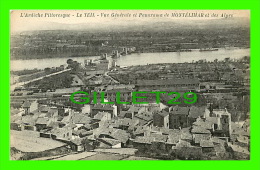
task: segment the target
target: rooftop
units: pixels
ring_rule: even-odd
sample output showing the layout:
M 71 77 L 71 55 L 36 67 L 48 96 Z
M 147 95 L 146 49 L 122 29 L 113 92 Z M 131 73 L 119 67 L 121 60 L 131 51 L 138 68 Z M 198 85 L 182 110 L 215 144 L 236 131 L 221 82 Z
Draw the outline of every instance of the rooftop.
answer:
M 201 140 L 200 142 L 200 146 L 205 148 L 214 147 L 214 145 L 212 141 L 208 140 Z
M 199 80 L 197 79 L 169 79 L 165 80 L 161 81 L 163 80 L 137 80 L 137 85 L 140 86 L 150 86 L 159 85 L 163 86 L 168 85 L 175 85 L 180 84 L 178 85 L 189 84 L 187 85 L 199 84 Z

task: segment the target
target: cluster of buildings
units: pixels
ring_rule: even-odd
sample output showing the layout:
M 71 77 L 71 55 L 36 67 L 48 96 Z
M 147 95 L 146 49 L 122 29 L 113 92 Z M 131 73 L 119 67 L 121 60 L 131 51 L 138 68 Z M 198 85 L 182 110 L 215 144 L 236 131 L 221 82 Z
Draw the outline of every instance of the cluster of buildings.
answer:
M 155 156 L 163 158 L 173 159 L 249 159 L 249 121 L 245 122 L 242 127 L 238 127 L 238 124 L 231 122 L 231 115 L 226 109 L 213 109 L 210 107 L 202 107 L 192 106 L 188 107 L 174 106 L 169 107 L 162 104 L 132 105 L 127 105 L 121 106 L 96 104 L 84 105 L 81 111 L 77 111 L 72 108 L 59 105 L 42 104 L 34 100 L 29 101 L 25 101 L 20 109 L 11 109 L 11 130 L 23 131 L 23 130 L 40 132 L 40 137 L 49 138 L 67 143 L 71 149 L 79 152 L 99 148 L 120 148 L 127 147 L 138 149 L 138 154 L 145 156 Z
M 150 65 L 144 66 L 145 70 L 137 70 L 138 66 L 111 71 L 106 54 L 98 61 L 86 60 L 82 68 L 72 70 L 73 80 L 71 86 L 73 91 L 67 91 L 68 89 L 58 89 L 54 92 L 19 97 L 13 97 L 11 103 L 11 129 L 18 131 L 34 131 L 39 133 L 41 137 L 61 141 L 69 145 L 71 149 L 79 152 L 92 150 L 98 148 L 134 148 L 139 150 L 136 154 L 163 159 L 249 159 L 250 147 L 250 129 L 248 116 L 241 119 L 238 111 L 249 113 L 244 103 L 238 103 L 246 101 L 248 82 L 246 75 L 249 74 L 248 61 L 205 62 L 172 64 Z M 175 92 L 183 93 L 188 92 L 197 92 L 200 97 L 198 103 L 191 105 L 187 104 L 173 105 L 166 104 L 163 99 L 167 99 L 167 94 L 162 96 L 162 100 L 158 105 L 155 101 L 155 93 L 145 99 L 151 104 L 132 104 L 132 91 L 150 92 L 154 91 Z M 69 98 L 71 93 L 75 92 L 75 87 L 76 91 L 99 92 L 105 92 L 105 100 L 110 101 L 116 101 L 116 92 L 120 92 L 120 101 L 130 103 L 109 105 L 92 103 L 81 105 L 72 103 Z M 128 79 L 129 83 L 122 83 L 122 79 Z M 234 122 L 235 116 L 239 118 Z M 16 106 L 18 100 L 19 106 Z

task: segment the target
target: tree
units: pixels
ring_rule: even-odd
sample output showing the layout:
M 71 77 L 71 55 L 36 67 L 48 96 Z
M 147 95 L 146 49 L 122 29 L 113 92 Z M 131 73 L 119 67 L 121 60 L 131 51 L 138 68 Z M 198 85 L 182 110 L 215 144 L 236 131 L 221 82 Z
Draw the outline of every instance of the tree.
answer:
M 48 67 L 43 70 L 47 73 L 51 71 L 52 70 Z
M 68 59 L 67 62 L 68 65 L 70 65 L 74 62 L 73 61 L 72 59 Z
M 229 56 L 228 58 L 225 58 L 224 60 L 225 62 L 229 62 L 230 60 Z

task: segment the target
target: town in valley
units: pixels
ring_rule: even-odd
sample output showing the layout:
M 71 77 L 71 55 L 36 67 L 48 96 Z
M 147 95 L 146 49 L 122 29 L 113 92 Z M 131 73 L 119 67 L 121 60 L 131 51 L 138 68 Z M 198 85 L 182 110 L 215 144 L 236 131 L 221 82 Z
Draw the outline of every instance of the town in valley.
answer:
M 190 27 L 182 25 L 171 25 L 171 23 L 160 23 L 153 27 L 149 25 L 121 27 L 98 28 L 87 30 L 47 30 L 25 31 L 11 35 L 10 118 L 10 159 L 15 160 L 250 160 L 250 54 L 234 58 L 231 53 L 236 50 L 249 50 L 249 26 L 236 26 L 237 22 L 230 22 L 233 27 L 229 27 L 219 22 L 213 21 L 207 25 Z M 172 55 L 178 55 L 177 59 L 181 61 L 183 56 L 195 54 L 199 56 L 187 62 L 158 62 L 148 63 L 155 58 L 144 58 L 142 54 L 157 56 L 156 60 L 164 60 L 161 54 Z M 177 92 L 182 95 L 187 92 L 197 93 L 197 100 L 194 104 L 184 103 L 182 96 L 176 100 L 179 104 L 171 104 L 167 103 L 175 96 L 167 94 L 171 92 Z M 99 99 L 94 103 L 93 92 L 104 92 L 106 101 L 116 101 L 116 93 L 120 91 L 120 100 L 128 104 L 102 104 Z M 71 94 L 78 91 L 88 92 L 91 102 L 84 104 L 78 104 L 71 101 Z M 140 102 L 150 102 L 146 104 L 132 104 L 132 92 L 150 92 L 138 95 L 145 97 L 137 99 Z M 41 68 L 28 64 L 32 60 L 49 63 L 47 67 Z M 13 63 L 17 60 L 24 60 L 24 69 L 17 70 Z M 151 92 L 168 92 L 160 95 L 160 103 L 156 102 L 156 94 Z M 63 63 L 58 65 L 52 61 L 56 58 L 63 59 Z M 214 55 L 221 57 L 197 59 L 201 56 Z M 80 101 L 84 100 L 80 94 L 74 96 L 75 100 Z M 136 63 L 131 65 L 131 56 L 135 56 Z M 226 52 L 228 57 L 221 58 Z M 146 64 L 137 64 L 140 62 L 147 62 Z

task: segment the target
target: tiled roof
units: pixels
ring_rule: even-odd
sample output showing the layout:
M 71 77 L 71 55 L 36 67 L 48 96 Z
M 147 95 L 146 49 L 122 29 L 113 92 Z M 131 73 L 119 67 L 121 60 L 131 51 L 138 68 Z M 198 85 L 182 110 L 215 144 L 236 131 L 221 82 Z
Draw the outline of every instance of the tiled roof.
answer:
M 210 134 L 211 132 L 205 128 L 200 126 L 193 126 L 191 131 L 192 133 L 201 134 Z
M 196 144 L 200 143 L 201 140 L 209 140 L 211 135 L 209 134 L 193 134 L 193 139 Z
M 152 120 L 153 118 L 153 114 L 149 112 L 142 112 L 144 113 L 139 113 L 134 116 L 136 117 L 143 120 L 148 121 Z
M 15 115 L 20 112 L 22 112 L 20 110 L 16 109 L 11 109 L 10 111 L 11 115 Z
M 205 107 L 199 107 L 191 106 L 189 112 L 189 116 L 187 116 L 193 118 L 197 118 L 203 116 L 204 116 L 205 112 Z
M 178 143 L 181 138 L 180 139 L 180 135 L 169 135 L 167 141 L 167 143 L 176 144 Z
M 172 148 L 180 148 L 185 147 L 189 147 L 192 145 L 188 142 L 183 140 L 179 140 L 179 142 L 175 145 L 177 146 Z
M 22 119 L 22 116 L 14 115 L 13 114 L 10 118 L 10 121 L 13 122 L 17 122 L 17 121 Z
M 43 105 L 39 107 L 39 111 L 42 112 L 48 112 L 50 108 L 46 105 Z
M 86 115 L 84 114 L 75 114 L 72 118 L 72 122 L 76 124 L 89 124 L 90 123 L 92 119 Z
M 218 144 L 224 145 L 226 142 L 226 141 L 216 137 L 212 137 L 211 140 L 213 143 Z
M 134 112 L 138 112 L 140 108 L 141 107 L 130 106 L 129 110 L 127 111 Z
M 178 129 L 170 129 L 162 127 L 159 127 L 159 131 L 163 134 L 176 135 L 180 134 L 180 130 Z
M 234 145 L 230 144 L 230 148 L 231 147 L 233 151 L 245 154 L 249 154 L 248 155 L 250 154 L 248 150 L 245 148 L 241 147 L 237 145 Z
M 147 137 L 136 137 L 133 141 L 136 143 L 151 144 L 152 140 L 151 138 Z
M 213 129 L 213 125 L 214 123 L 210 121 L 205 120 L 205 121 L 202 119 L 197 119 L 196 122 L 193 123 L 193 124 L 194 129 L 196 126 L 199 127 L 210 130 Z
M 125 131 L 120 129 L 116 129 L 115 131 L 115 128 L 112 132 L 111 136 L 116 139 L 122 142 L 123 143 L 124 143 L 129 139 L 130 135 Z
M 200 142 L 200 146 L 203 147 L 207 148 L 212 147 L 214 147 L 214 145 L 212 141 L 208 140 L 201 140 Z
M 113 107 L 109 105 L 104 105 L 99 104 L 95 105 L 91 108 L 93 109 L 106 110 L 113 110 L 114 108 Z
M 77 145 L 82 145 L 83 138 L 76 138 L 72 140 L 71 141 L 71 142 Z
M 134 139 L 134 142 L 139 143 L 151 144 L 153 142 L 161 142 L 165 143 L 166 142 L 168 137 L 165 135 L 156 134 L 152 134 L 149 136 L 139 136 Z
M 60 121 L 63 123 L 68 123 L 70 120 L 70 116 L 66 116 Z
M 192 140 L 192 134 L 189 132 L 181 132 L 181 139 L 184 140 Z
M 169 115 L 169 112 L 167 112 L 163 110 L 163 111 L 156 114 L 160 114 L 158 115 L 165 117 Z
M 94 117 L 94 119 L 99 120 L 100 120 L 107 114 L 111 114 L 107 112 L 98 112 Z
M 22 116 L 22 121 L 24 124 L 35 125 L 36 120 L 32 117 L 34 116 L 27 115 L 26 116 Z
M 99 128 L 94 130 L 94 135 L 95 133 L 98 138 L 101 134 L 103 134 L 108 135 L 115 139 L 119 140 L 120 142 L 124 143 L 129 139 L 130 135 L 131 134 L 129 134 L 125 131 L 120 129 L 110 128 Z
M 52 121 L 48 123 L 47 126 L 50 127 L 54 128 L 59 127 L 59 124 L 61 123 Z
M 190 114 L 189 113 L 189 107 L 182 107 L 176 106 L 175 108 L 174 106 L 170 112 L 170 114 L 186 115 Z
M 38 118 L 36 122 L 36 124 L 46 124 L 46 126 L 49 120 L 49 118 Z
M 150 128 L 142 126 L 137 126 L 136 130 L 132 133 L 135 135 L 142 134 Z
M 56 128 L 51 130 L 50 132 L 55 135 L 58 135 L 66 133 L 70 130 L 72 129 L 68 126 L 66 126 L 62 128 Z
M 119 119 L 116 121 L 119 125 L 130 126 L 135 126 L 140 122 L 138 120 L 127 118 L 123 118 L 125 119 Z
M 238 136 L 237 139 L 237 141 L 241 143 L 248 144 L 249 142 L 249 138 L 245 136 Z
M 123 118 L 124 118 L 127 113 L 131 113 L 128 111 L 120 111 L 120 115 L 119 113 L 118 117 Z
M 118 145 L 116 144 L 122 143 L 118 140 L 109 138 L 98 138 L 97 140 L 105 143 L 110 145 L 111 146 Z
M 160 142 L 166 142 L 168 137 L 167 135 L 164 135 L 151 133 L 149 137 L 153 139 L 153 141 Z

